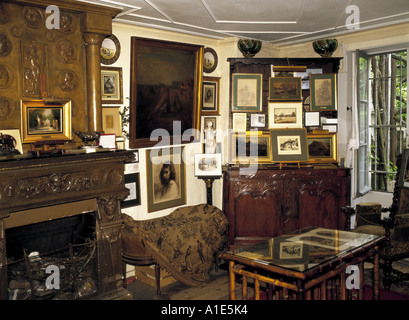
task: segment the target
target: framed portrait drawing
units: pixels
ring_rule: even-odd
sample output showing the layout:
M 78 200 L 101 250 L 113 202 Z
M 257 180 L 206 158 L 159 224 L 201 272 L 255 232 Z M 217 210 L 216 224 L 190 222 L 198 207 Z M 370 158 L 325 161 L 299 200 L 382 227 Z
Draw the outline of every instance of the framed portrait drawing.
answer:
M 301 77 L 270 77 L 269 80 L 269 100 L 294 100 L 292 101 L 302 100 Z
M 331 133 L 329 134 L 313 134 L 307 135 L 307 143 L 308 147 L 309 161 L 313 163 L 337 163 L 337 133 Z
M 398 187 L 403 188 L 409 189 L 409 149 L 405 149 L 402 154 L 401 167 L 400 165 L 399 172 L 398 183 Z
M 114 67 L 101 67 L 101 86 L 102 104 L 122 104 L 123 102 L 122 74 L 122 68 Z
M 203 46 L 160 40 L 131 37 L 131 71 L 129 142 L 130 148 L 148 147 L 153 146 L 161 139 L 161 144 L 177 144 L 189 142 L 193 139 L 200 139 L 200 111 L 202 99 Z M 188 133 L 191 140 L 184 142 L 187 138 Z
M 71 140 L 72 136 L 71 123 L 71 101 L 49 103 L 45 104 L 43 100 L 20 100 L 21 112 L 21 118 L 22 140 L 23 143 L 33 143 L 38 141 L 61 140 Z
M 245 133 L 232 133 L 231 137 L 230 146 L 230 155 L 231 163 L 238 163 L 242 164 L 255 163 L 271 163 L 271 140 L 270 133 L 262 131 L 256 132 L 249 131 Z
M 232 111 L 249 111 L 258 112 L 262 110 L 262 74 L 255 74 L 233 73 L 232 76 Z
M 302 102 L 269 102 L 268 105 L 269 125 L 269 129 L 286 128 L 302 128 L 303 124 L 303 112 Z
M 130 190 L 129 191 L 129 195 L 120 203 L 121 208 L 124 208 L 136 206 L 141 204 L 140 195 L 140 175 L 137 171 L 137 173 L 127 174 L 126 173 L 124 177 L 125 181 L 125 187 Z
M 337 91 L 336 74 L 310 74 L 310 111 L 333 111 L 337 110 Z
M 201 115 L 219 115 L 219 82 L 220 78 L 214 77 L 203 77 L 203 95 L 201 111 Z
M 158 149 L 151 149 L 146 150 L 147 172 L 146 170 L 147 180 L 148 212 L 151 212 L 182 205 L 186 203 L 186 184 L 185 165 L 183 160 L 184 146 L 177 147 Z
M 307 134 L 305 128 L 300 128 L 298 129 L 274 129 L 270 130 L 271 135 L 272 155 L 272 162 L 304 162 L 308 161 Z
M 195 154 L 195 177 L 220 177 L 222 174 L 222 159 L 220 153 L 210 154 L 202 153 L 204 154 Z

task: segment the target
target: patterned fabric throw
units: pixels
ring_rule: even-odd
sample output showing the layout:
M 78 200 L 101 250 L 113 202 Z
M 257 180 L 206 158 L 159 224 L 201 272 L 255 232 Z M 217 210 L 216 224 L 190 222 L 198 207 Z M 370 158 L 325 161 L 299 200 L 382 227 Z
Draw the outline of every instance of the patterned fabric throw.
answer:
M 181 207 L 177 209 L 168 216 L 147 220 L 137 221 L 124 214 L 125 230 L 134 232 L 139 235 L 144 245 L 160 266 L 165 268 L 175 279 L 190 286 L 197 286 L 202 284 L 208 280 L 214 264 L 217 255 L 227 244 L 227 238 L 228 222 L 223 212 L 219 209 L 213 206 L 204 204 L 199 204 L 201 205 Z

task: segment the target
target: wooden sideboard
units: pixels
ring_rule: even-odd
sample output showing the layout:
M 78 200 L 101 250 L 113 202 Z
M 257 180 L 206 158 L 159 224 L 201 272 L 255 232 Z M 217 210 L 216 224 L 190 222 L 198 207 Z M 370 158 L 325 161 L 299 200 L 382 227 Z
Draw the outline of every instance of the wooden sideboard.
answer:
M 341 207 L 350 203 L 350 170 L 346 168 L 327 168 L 319 169 L 315 168 L 275 169 L 262 168 L 249 175 L 239 168 L 231 167 L 223 172 L 223 209 L 230 224 L 229 235 L 229 242 L 230 246 L 246 245 L 258 241 L 288 233 L 309 226 L 313 226 L 340 229 L 344 229 L 345 218 L 341 211 Z

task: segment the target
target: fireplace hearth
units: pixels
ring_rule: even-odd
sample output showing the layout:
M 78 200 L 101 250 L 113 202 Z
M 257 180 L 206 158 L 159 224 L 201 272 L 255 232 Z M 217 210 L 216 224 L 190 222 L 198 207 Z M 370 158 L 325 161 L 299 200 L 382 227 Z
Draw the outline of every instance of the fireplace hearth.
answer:
M 126 162 L 134 161 L 134 153 L 127 151 L 112 151 L 77 155 L 65 155 L 47 158 L 30 157 L 0 161 L 0 298 L 4 300 L 9 299 L 126 299 L 132 297 L 122 286 L 123 276 L 121 254 L 121 231 L 123 222 L 119 203 L 128 196 L 129 190 L 125 188 L 124 177 L 124 167 Z M 47 290 L 55 283 L 54 271 L 46 270 L 49 265 L 59 271 L 60 289 Z

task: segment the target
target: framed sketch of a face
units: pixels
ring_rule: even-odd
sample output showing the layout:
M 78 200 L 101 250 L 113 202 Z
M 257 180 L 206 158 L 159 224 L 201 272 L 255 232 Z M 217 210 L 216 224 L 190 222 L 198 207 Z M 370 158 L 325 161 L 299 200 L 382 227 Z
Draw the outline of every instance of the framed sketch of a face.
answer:
M 184 146 L 172 148 L 147 150 L 146 153 L 147 166 L 148 212 L 151 212 L 182 205 L 186 203 L 186 192 L 185 187 L 186 183 L 185 178 L 185 166 L 183 160 Z

